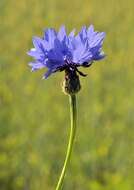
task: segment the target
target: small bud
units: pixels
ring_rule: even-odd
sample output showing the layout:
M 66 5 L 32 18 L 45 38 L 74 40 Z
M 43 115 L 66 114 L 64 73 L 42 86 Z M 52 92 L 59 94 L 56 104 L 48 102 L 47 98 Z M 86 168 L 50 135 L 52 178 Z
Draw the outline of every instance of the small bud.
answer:
M 63 87 L 63 91 L 65 94 L 69 94 L 71 95 L 75 94 L 79 92 L 81 88 L 79 77 L 76 73 L 76 71 L 74 70 L 72 70 L 68 69 L 70 70 L 65 70 L 65 80 L 64 78 L 62 89 Z

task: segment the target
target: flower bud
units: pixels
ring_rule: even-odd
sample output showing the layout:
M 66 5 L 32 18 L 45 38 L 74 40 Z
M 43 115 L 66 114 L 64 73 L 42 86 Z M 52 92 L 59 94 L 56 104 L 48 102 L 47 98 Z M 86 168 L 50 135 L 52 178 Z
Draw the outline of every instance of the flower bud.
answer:
M 80 91 L 81 87 L 79 77 L 76 72 L 77 71 L 73 70 L 68 69 L 70 70 L 65 70 L 65 79 L 64 79 L 62 88 L 64 93 L 67 94 L 71 95 L 75 94 Z

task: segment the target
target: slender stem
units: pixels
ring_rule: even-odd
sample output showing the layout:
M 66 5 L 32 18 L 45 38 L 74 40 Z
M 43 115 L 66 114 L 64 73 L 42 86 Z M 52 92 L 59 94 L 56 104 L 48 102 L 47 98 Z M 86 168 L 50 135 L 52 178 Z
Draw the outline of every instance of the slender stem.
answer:
M 71 154 L 74 142 L 76 130 L 76 121 L 77 117 L 76 119 L 77 115 L 76 102 L 76 96 L 74 95 L 70 95 L 70 109 L 71 125 L 70 134 L 69 141 L 67 149 L 66 157 L 64 163 L 61 174 L 59 178 L 58 183 L 56 189 L 57 190 L 61 190 L 62 188 L 62 186 L 65 175 L 68 164 L 68 163 L 70 159 Z

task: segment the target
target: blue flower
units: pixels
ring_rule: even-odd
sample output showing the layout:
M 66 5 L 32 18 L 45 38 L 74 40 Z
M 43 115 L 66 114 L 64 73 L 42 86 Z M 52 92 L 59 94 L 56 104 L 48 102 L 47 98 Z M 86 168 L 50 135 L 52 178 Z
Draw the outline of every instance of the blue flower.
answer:
M 85 76 L 83 73 L 78 70 L 78 66 L 89 67 L 95 61 L 102 60 L 105 56 L 105 55 L 102 50 L 102 47 L 103 41 L 105 37 L 105 33 L 103 32 L 98 32 L 94 31 L 94 28 L 92 24 L 88 29 L 86 26 L 82 27 L 81 31 L 76 35 L 75 34 L 75 30 L 74 30 L 68 35 L 67 36 L 66 30 L 64 26 L 61 27 L 57 33 L 53 28 L 49 28 L 44 31 L 44 34 L 42 38 L 37 37 L 33 37 L 33 42 L 34 48 L 31 49 L 28 53 L 28 55 L 32 56 L 34 59 L 34 61 L 28 64 L 32 67 L 32 71 L 37 71 L 35 70 L 41 69 L 45 67 L 49 70 L 44 74 L 43 78 L 47 78 L 49 76 L 53 73 L 59 71 L 73 71 L 78 73 L 83 76 Z

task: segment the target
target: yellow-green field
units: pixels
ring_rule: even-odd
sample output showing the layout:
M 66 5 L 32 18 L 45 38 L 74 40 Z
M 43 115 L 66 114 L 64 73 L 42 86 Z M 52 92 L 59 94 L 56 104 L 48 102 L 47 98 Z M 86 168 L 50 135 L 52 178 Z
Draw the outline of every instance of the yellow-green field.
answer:
M 45 27 L 53 27 L 57 29 L 64 23 L 69 31 L 73 28 L 80 29 L 80 26 L 94 24 L 96 30 L 105 31 L 107 35 L 104 45 L 104 50 L 107 55 L 106 59 L 95 64 L 90 69 L 82 69 L 89 75 L 85 78 L 81 78 L 82 89 L 78 96 L 78 127 L 76 140 L 71 162 L 66 177 L 63 189 L 66 190 L 134 190 L 134 1 L 132 0 L 26 0 L 0 0 L 0 190 L 54 190 L 64 160 L 70 125 L 69 112 L 68 97 L 63 94 L 61 90 L 61 84 L 65 73 L 58 73 L 54 75 L 47 80 L 41 80 L 44 69 L 35 73 L 31 73 L 27 63 L 32 59 L 25 54 L 32 46 L 32 36 L 41 36 Z

